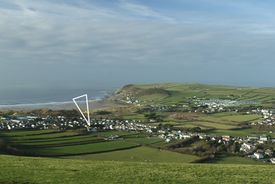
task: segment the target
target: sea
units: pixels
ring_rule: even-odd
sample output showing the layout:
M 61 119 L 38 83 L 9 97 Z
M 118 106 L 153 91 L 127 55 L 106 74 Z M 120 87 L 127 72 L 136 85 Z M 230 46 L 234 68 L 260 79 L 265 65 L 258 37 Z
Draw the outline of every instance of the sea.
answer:
M 71 104 L 73 98 L 82 95 L 87 94 L 89 101 L 95 101 L 103 99 L 111 95 L 114 91 L 114 89 L 53 89 L 35 90 L 0 90 L 0 109 L 10 108 L 9 109 L 21 107 L 46 107 L 62 105 Z

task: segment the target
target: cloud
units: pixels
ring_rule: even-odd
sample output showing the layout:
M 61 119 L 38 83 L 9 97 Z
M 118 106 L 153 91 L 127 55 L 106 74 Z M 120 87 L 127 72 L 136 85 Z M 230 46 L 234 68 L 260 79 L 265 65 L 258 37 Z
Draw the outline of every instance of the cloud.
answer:
M 129 9 L 137 7 L 139 12 L 147 16 L 153 16 L 161 19 L 161 21 L 153 22 L 146 20 L 133 21 L 134 18 L 126 18 L 119 12 L 106 8 L 98 7 L 92 4 L 88 4 L 82 3 L 81 6 L 74 6 L 69 4 L 45 2 L 41 3 L 30 3 L 30 1 L 17 1 L 14 5 L 19 8 L 13 9 L 1 9 L 2 12 L 0 30 L 1 36 L 0 52 L 3 53 L 3 62 L 9 62 L 13 61 L 22 62 L 26 60 L 29 62 L 64 62 L 109 63 L 139 62 L 144 63 L 157 61 L 162 52 L 168 54 L 170 49 L 174 47 L 179 47 L 184 41 L 188 42 L 201 36 L 201 33 L 196 37 L 191 29 L 187 35 L 182 36 L 183 29 L 176 27 L 167 27 L 166 22 L 167 19 L 150 9 L 140 5 L 135 5 L 123 2 L 123 5 Z
M 163 15 L 157 11 L 154 10 L 148 6 L 127 1 L 128 0 L 120 0 L 119 7 L 128 11 L 133 14 L 135 14 L 139 16 L 155 19 L 161 20 L 166 22 L 169 23 L 174 23 L 176 22 L 174 18 L 164 15 Z
M 192 11 L 188 10 L 179 11 L 175 8 L 167 9 L 165 14 L 157 5 L 153 7 L 138 1 L 116 1 L 110 5 L 108 0 L 103 4 L 84 0 L 73 3 L 66 1 L 55 1 L 51 0 L 43 1 L 17 0 L 13 1 L 3 0 L 0 9 L 0 64 L 2 84 L 6 75 L 10 73 L 10 66 L 20 66 L 27 71 L 31 71 L 31 67 L 43 65 L 48 65 L 50 69 L 57 68 L 71 71 L 75 68 L 84 67 L 85 71 L 89 68 L 98 75 L 93 77 L 101 76 L 98 71 L 115 69 L 120 80 L 123 73 L 129 73 L 133 69 L 139 70 L 136 77 L 146 69 L 148 73 L 154 75 L 154 69 L 163 71 L 168 68 L 172 71 L 176 71 L 177 75 L 191 73 L 191 69 L 203 67 L 207 71 L 227 71 L 223 68 L 233 68 L 239 64 L 250 67 L 269 66 L 273 56 L 275 34 L 271 16 L 269 20 L 259 17 L 255 19 L 249 15 L 241 16 L 240 12 L 238 16 L 228 17 L 222 13 L 223 9 L 213 12 L 206 9 L 199 9 L 193 4 L 184 5 L 193 7 Z M 44 80 L 48 79 L 48 74 L 41 69 L 40 73 L 44 75 Z M 194 78 L 204 78 L 194 70 Z M 55 70 L 55 74 L 50 82 L 62 73 Z M 68 73 L 62 72 L 65 79 L 72 76 Z M 239 12 L 246 6 L 238 6 Z M 164 76 L 156 73 L 155 78 Z M 231 6 L 237 6 L 234 2 Z

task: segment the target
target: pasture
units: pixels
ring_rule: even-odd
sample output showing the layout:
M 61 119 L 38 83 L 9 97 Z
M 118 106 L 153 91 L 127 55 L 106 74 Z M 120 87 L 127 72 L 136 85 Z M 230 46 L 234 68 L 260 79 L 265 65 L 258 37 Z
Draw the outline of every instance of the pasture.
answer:
M 165 150 L 142 146 L 143 147 L 139 147 L 131 149 L 116 151 L 104 153 L 96 154 L 89 154 L 81 156 L 63 157 L 66 158 L 79 159 L 92 160 L 113 161 L 121 161 L 142 162 L 170 162 L 185 163 L 189 163 L 198 159 L 199 159 L 199 157 L 191 155 L 186 154 L 182 154 Z
M 154 162 L 180 162 L 189 163 L 199 158 L 199 157 L 191 155 L 177 153 L 161 149 L 165 142 L 157 137 L 151 137 L 143 133 L 120 131 L 114 131 L 90 133 L 88 134 L 78 130 L 59 131 L 37 130 L 32 131 L 21 131 L 5 132 L 1 134 L 7 140 L 9 145 L 18 150 L 19 154 L 34 156 L 53 157 L 79 159 L 98 160 L 121 161 L 133 161 L 137 162 L 141 161 Z M 117 138 L 113 140 L 108 138 L 113 136 L 117 136 Z
M 57 159 L 45 158 L 35 158 L 25 157 L 7 156 L 1 155 L 0 158 L 1 165 L 0 166 L 0 183 L 11 184 L 25 183 L 48 184 L 54 184 L 65 183 L 70 184 L 77 183 L 81 184 L 86 183 L 166 183 L 182 183 L 205 184 L 218 184 L 222 183 L 227 184 L 243 183 L 248 184 L 272 184 L 275 180 L 275 167 L 268 165 L 259 165 L 256 167 L 253 165 L 244 165 L 218 164 L 214 165 L 208 164 L 165 163 L 131 162 L 98 161 L 86 160 Z

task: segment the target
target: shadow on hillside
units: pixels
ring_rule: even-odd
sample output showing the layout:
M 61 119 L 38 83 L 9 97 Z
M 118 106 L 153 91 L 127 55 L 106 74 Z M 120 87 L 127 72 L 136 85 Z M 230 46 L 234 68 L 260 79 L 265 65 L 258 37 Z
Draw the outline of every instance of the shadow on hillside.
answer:
M 26 139 L 24 138 L 22 142 L 18 142 L 14 141 L 13 137 L 5 136 L 0 134 L 0 140 L 2 140 L 2 146 L 0 148 L 0 152 L 7 154 L 21 156 L 44 157 L 56 157 L 73 156 L 77 156 L 89 154 L 94 154 L 110 152 L 115 151 L 125 150 L 135 148 L 141 146 L 141 144 L 138 144 L 130 146 L 97 151 L 95 150 L 92 151 L 88 149 L 80 153 L 70 153 L 66 154 L 62 153 L 45 153 L 45 149 L 49 148 L 50 149 L 62 149 L 62 147 L 71 146 L 79 146 L 92 144 L 97 143 L 109 142 L 115 140 L 106 140 L 101 137 L 96 138 L 96 135 L 90 135 L 91 140 L 87 140 L 79 141 L 80 136 L 85 136 L 85 139 L 87 134 L 68 135 L 64 136 L 56 137 L 50 137 L 47 139 L 46 137 L 34 139 L 35 138 Z M 36 145 L 26 145 L 29 143 L 39 143 Z M 78 139 L 75 142 L 74 139 Z M 20 139 L 17 140 L 21 141 Z M 47 134 L 50 135 L 52 134 Z M 37 140 L 39 141 L 34 141 Z

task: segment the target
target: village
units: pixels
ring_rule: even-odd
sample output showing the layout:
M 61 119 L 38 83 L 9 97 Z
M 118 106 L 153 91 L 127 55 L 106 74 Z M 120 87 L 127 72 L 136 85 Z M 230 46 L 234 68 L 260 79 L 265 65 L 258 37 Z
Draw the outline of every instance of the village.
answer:
M 268 136 L 264 135 L 258 136 L 236 137 L 226 135 L 220 136 L 210 135 L 203 133 L 197 133 L 185 132 L 173 130 L 158 130 L 159 137 L 163 139 L 168 143 L 174 140 L 176 140 L 189 139 L 193 137 L 197 137 L 201 140 L 214 143 L 226 145 L 238 143 L 236 144 L 240 145 L 239 154 L 246 156 L 253 159 L 261 160 L 265 162 L 270 162 L 273 164 L 275 164 L 274 152 L 273 149 L 267 148 L 265 150 L 265 145 L 271 144 L 275 144 L 275 138 L 271 138 Z
M 12 117 L 1 118 L 2 123 L 0 123 L 0 130 L 8 130 L 8 131 L 24 129 L 57 129 L 62 130 L 82 128 L 85 127 L 91 132 L 106 131 L 127 131 L 144 132 L 148 134 L 148 136 L 157 136 L 167 143 L 172 143 L 181 140 L 187 140 L 196 137 L 200 140 L 215 143 L 221 145 L 237 144 L 240 145 L 239 154 L 246 156 L 252 159 L 256 159 L 265 162 L 270 162 L 275 164 L 274 151 L 269 147 L 264 145 L 269 145 L 275 143 L 275 139 L 265 135 L 257 136 L 238 137 L 234 137 L 226 135 L 221 136 L 217 136 L 199 132 L 191 132 L 169 128 L 165 128 L 156 126 L 152 126 L 149 124 L 145 124 L 139 120 L 118 120 L 108 119 L 92 120 L 92 127 L 87 127 L 85 122 L 83 118 L 68 118 L 64 116 L 55 116 L 57 117 L 49 116 L 45 117 L 29 116 L 20 116 L 16 117 Z M 262 113 L 267 118 L 273 118 L 271 113 L 267 114 L 268 111 L 257 110 L 252 113 Z M 119 136 L 114 135 L 109 139 L 114 139 L 119 138 Z
M 252 110 L 251 113 L 259 114 L 262 115 L 263 120 L 256 122 L 252 122 L 251 125 L 254 126 L 261 125 L 270 126 L 274 126 L 275 124 L 275 115 L 273 111 L 274 110 L 259 109 L 255 109 L 257 110 Z

